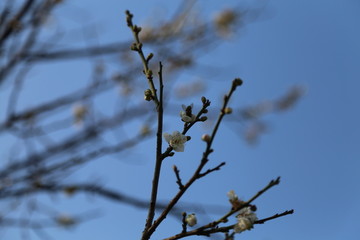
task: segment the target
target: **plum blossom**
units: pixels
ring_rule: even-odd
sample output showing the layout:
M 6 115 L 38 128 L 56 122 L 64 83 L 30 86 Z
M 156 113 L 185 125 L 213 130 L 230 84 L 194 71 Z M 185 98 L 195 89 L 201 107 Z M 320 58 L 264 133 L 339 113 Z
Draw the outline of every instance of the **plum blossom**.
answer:
M 230 201 L 234 201 L 238 200 L 238 196 L 235 194 L 234 190 L 230 190 L 227 194 L 228 197 Z
M 190 123 L 195 121 L 196 117 L 192 112 L 193 104 L 192 104 L 188 106 L 182 105 L 182 107 L 183 111 L 180 111 L 180 116 L 182 121 L 185 122 Z
M 235 223 L 234 230 L 237 233 L 239 233 L 243 231 L 251 229 L 253 227 L 253 223 L 247 218 L 243 217 L 239 218 L 238 217 L 238 221 L 236 225 Z
M 174 131 L 173 134 L 164 133 L 163 135 L 165 139 L 173 149 L 174 151 L 179 152 L 183 152 L 184 150 L 184 146 L 187 140 L 187 137 L 179 132 L 180 131 Z
M 256 215 L 251 209 L 251 207 L 245 207 L 239 211 L 239 213 L 237 216 L 237 224 L 234 225 L 234 231 L 237 233 L 239 233 L 246 230 L 250 230 L 253 226 L 253 225 L 258 219 Z
M 254 221 L 258 220 L 256 214 L 256 213 L 251 210 L 251 207 L 244 207 L 246 208 L 242 208 L 239 212 L 237 216 L 237 218 L 245 217 L 249 219 L 253 222 L 256 222 Z

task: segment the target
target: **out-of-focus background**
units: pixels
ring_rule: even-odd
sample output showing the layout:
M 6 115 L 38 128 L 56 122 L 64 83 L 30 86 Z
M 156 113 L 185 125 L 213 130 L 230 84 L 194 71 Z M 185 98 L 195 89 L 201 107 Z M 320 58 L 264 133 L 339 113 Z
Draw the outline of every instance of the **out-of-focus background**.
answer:
M 212 101 L 209 123 L 199 124 L 190 131 L 191 141 L 187 142 L 184 153 L 178 153 L 164 162 L 158 198 L 164 203 L 178 191 L 172 165 L 177 164 L 184 180 L 188 179 L 201 158 L 205 145 L 200 139 L 202 134 L 211 132 L 211 124 L 233 79 L 240 76 L 245 84 L 237 90 L 230 104 L 234 111 L 220 128 L 208 166 L 213 167 L 223 161 L 227 163 L 222 169 L 198 181 L 185 195 L 182 201 L 183 211 L 194 212 L 198 215 L 198 224 L 204 224 L 221 216 L 229 207 L 226 193 L 233 189 L 244 201 L 252 196 L 272 179 L 281 176 L 281 184 L 271 189 L 255 201 L 259 219 L 294 208 L 295 214 L 267 222 L 241 234 L 236 238 L 261 240 L 302 239 L 359 239 L 358 217 L 360 213 L 360 171 L 359 111 L 360 43 L 359 21 L 360 2 L 355 0 L 311 1 L 231 1 L 197 1 L 191 8 L 191 12 L 204 21 L 213 22 L 225 11 L 240 10 L 244 15 L 234 29 L 218 29 L 219 39 L 208 45 L 199 53 L 196 47 L 183 54 L 191 55 L 196 64 L 176 75 L 176 80 L 167 79 L 166 68 L 172 64 L 163 61 L 166 97 L 171 103 L 166 108 L 165 131 L 170 133 L 183 128 L 178 114 L 182 104 L 189 105 L 193 102 L 195 111 L 201 107 L 200 97 L 204 95 Z M 45 220 L 49 214 L 55 213 L 81 216 L 81 224 L 65 228 L 53 226 L 40 231 L 23 227 L 2 225 L 0 232 L 1 239 L 87 239 L 92 240 L 139 239 L 148 212 L 144 209 L 126 205 L 90 194 L 79 193 L 69 196 L 44 192 L 35 200 L 12 199 L 1 202 L 0 217 L 32 219 L 32 211 L 20 208 L 21 204 L 37 204 Z M 47 21 L 45 38 L 48 42 L 53 34 L 60 39 L 52 39 L 58 49 L 93 46 L 116 42 L 132 42 L 132 34 L 126 25 L 124 12 L 128 8 L 134 15 L 134 22 L 144 28 L 158 25 L 180 11 L 181 1 L 112 1 L 64 0 Z M 138 199 L 146 200 L 149 196 L 155 152 L 155 138 L 148 138 L 134 148 L 98 159 L 66 176 L 64 181 L 73 182 L 94 181 L 109 188 L 118 190 Z M 100 55 L 90 60 L 82 58 L 62 61 L 46 61 L 28 73 L 31 83 L 22 85 L 22 95 L 17 104 L 19 109 L 25 109 L 77 88 L 93 78 L 93 67 L 104 68 L 105 73 L 111 75 L 124 66 L 117 66 L 118 62 L 108 63 L 106 56 Z M 124 93 L 126 89 L 123 85 L 93 102 L 94 115 L 106 115 L 124 107 L 131 109 L 131 101 L 141 102 L 143 89 L 128 98 L 128 104 L 113 99 Z M 1 137 L 1 165 L 5 166 L 12 154 L 23 157 L 26 147 L 19 149 L 11 136 Z M 181 232 L 181 216 L 169 216 L 152 238 L 161 239 Z M 125 128 L 119 129 L 102 140 L 106 143 L 110 138 L 121 139 L 139 131 L 143 119 L 141 117 Z M 253 106 L 251 114 L 270 113 L 250 124 L 238 120 L 236 110 Z M 6 115 L 6 101 L 11 93 L 11 83 L 1 88 L 0 113 L 3 120 Z M 129 65 L 142 65 L 137 55 L 129 50 L 129 55 L 113 55 L 113 59 L 129 57 Z M 276 101 L 285 95 L 292 96 L 303 95 L 285 112 L 286 102 Z M 10 204 L 19 206 L 14 217 L 9 209 Z M 69 130 L 80 134 L 82 125 Z M 146 79 L 139 74 L 135 76 L 137 83 Z M 194 17 L 190 24 L 199 24 Z M 154 52 L 156 61 L 161 54 Z M 175 44 L 169 51 L 177 51 Z M 92 149 L 90 142 L 85 151 Z M 222 239 L 220 234 L 213 239 Z

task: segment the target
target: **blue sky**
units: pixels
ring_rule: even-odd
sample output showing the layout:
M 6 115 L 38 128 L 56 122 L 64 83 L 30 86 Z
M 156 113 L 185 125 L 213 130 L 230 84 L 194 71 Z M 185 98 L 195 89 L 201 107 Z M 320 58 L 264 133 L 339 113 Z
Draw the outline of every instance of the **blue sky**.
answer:
M 228 163 L 222 170 L 198 182 L 184 197 L 184 202 L 227 206 L 226 192 L 233 188 L 241 198 L 249 198 L 274 178 L 281 175 L 282 181 L 280 185 L 272 189 L 255 202 L 259 218 L 264 218 L 288 209 L 295 209 L 295 214 L 260 225 L 238 237 L 251 240 L 345 239 L 354 240 L 360 238 L 358 224 L 360 193 L 358 184 L 360 180 L 359 102 L 360 76 L 360 34 L 358 26 L 360 22 L 360 2 L 356 0 L 336 0 L 298 1 L 275 0 L 257 2 L 265 8 L 259 18 L 249 23 L 235 36 L 199 60 L 205 66 L 216 66 L 221 72 L 212 77 L 204 71 L 189 73 L 194 76 L 209 77 L 209 86 L 205 94 L 216 106 L 220 106 L 220 97 L 226 90 L 234 77 L 241 77 L 245 83 L 236 93 L 231 106 L 246 106 L 265 99 L 272 99 L 285 93 L 291 86 L 298 85 L 306 88 L 306 94 L 294 108 L 288 112 L 276 114 L 267 117 L 271 130 L 254 146 L 250 146 L 236 135 L 237 128 L 223 125 L 214 146 L 215 151 L 211 158 L 214 166 L 224 160 Z M 47 232 L 55 239 L 82 239 L 95 240 L 136 239 L 140 236 L 147 212 L 87 196 L 77 196 L 70 200 L 61 197 L 55 203 L 59 208 L 78 213 L 87 210 L 101 209 L 102 216 L 68 231 L 55 229 Z M 73 2 L 65 0 L 63 8 L 58 12 L 72 17 L 63 21 L 64 26 L 81 26 L 81 16 L 73 16 L 71 10 L 84 9 L 84 16 L 91 16 L 89 23 L 98 24 L 102 33 L 100 41 L 109 42 L 124 39 L 130 39 L 131 35 L 125 27 L 123 12 L 129 8 L 135 15 L 135 21 L 141 24 L 154 12 L 166 15 L 174 9 L 175 1 L 105 1 L 79 1 Z M 116 157 L 127 159 L 123 161 L 108 160 L 91 164 L 83 171 L 89 174 L 84 178 L 95 177 L 108 186 L 122 190 L 144 199 L 149 196 L 152 163 L 153 141 L 149 140 L 141 146 L 141 151 L 132 151 Z M 187 143 L 186 150 L 164 163 L 159 199 L 169 199 L 177 191 L 171 166 L 175 164 L 179 166 L 184 177 L 189 176 L 200 158 L 205 145 L 199 140 L 202 133 L 210 130 L 198 127 L 192 134 L 193 140 Z M 238 1 L 212 2 L 199 1 L 198 7 L 202 15 L 211 18 L 220 8 L 236 6 Z M 167 223 L 156 232 L 154 239 L 171 236 L 181 229 L 180 223 L 170 216 Z M 8 230 L 4 236 L 8 239 L 21 239 L 16 231 Z M 182 126 L 180 122 L 167 125 L 170 132 Z M 211 215 L 198 217 L 201 224 L 211 219 Z M 72 72 L 81 79 L 81 74 L 74 68 Z M 52 70 L 55 76 L 63 74 Z

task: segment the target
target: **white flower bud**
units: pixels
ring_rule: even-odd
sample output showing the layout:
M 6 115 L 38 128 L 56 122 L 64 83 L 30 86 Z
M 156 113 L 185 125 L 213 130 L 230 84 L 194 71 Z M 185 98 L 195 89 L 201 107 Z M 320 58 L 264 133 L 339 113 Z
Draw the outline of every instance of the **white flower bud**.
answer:
M 211 140 L 211 139 L 210 135 L 206 134 L 203 134 L 201 138 L 203 141 L 208 142 Z
M 187 224 L 191 227 L 192 227 L 197 224 L 197 219 L 195 214 L 193 213 L 191 214 L 189 214 L 186 218 L 185 220 Z

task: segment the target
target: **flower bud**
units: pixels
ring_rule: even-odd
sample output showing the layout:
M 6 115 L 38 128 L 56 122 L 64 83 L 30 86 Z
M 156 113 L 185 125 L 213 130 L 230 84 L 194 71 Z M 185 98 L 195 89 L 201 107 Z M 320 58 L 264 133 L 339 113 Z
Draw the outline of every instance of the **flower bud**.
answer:
M 204 116 L 199 119 L 199 120 L 203 122 L 205 122 L 208 118 L 205 116 Z
M 146 89 L 144 92 L 144 99 L 147 101 L 151 101 L 153 97 L 152 94 L 151 90 L 150 89 Z
M 210 135 L 206 134 L 202 135 L 201 139 L 206 142 L 209 142 L 211 139 Z
M 207 99 L 203 96 L 201 98 L 202 103 L 205 104 Z
M 244 83 L 243 82 L 240 78 L 235 78 L 233 81 L 233 85 L 236 86 L 240 86 Z
M 138 51 L 137 44 L 135 43 L 133 43 L 130 48 L 132 51 Z
M 191 227 L 197 224 L 197 219 L 195 214 L 193 213 L 191 214 L 189 214 L 186 218 L 185 220 L 187 224 Z
M 152 78 L 153 73 L 152 70 L 149 69 L 146 73 L 146 77 L 148 78 Z
M 133 30 L 135 33 L 139 33 L 140 32 L 142 28 L 136 25 L 134 25 L 133 28 Z

